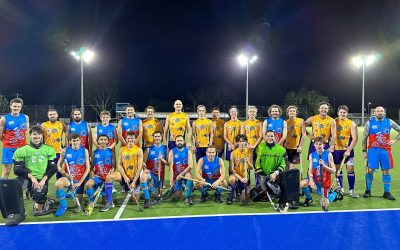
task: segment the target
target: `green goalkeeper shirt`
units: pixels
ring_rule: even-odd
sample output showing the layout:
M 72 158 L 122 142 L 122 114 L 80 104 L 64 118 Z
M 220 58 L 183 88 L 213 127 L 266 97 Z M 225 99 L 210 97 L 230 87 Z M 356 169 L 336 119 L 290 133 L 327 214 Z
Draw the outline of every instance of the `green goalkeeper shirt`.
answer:
M 273 173 L 273 172 L 277 170 L 284 171 L 286 167 L 286 160 L 285 158 L 286 152 L 285 148 L 277 144 L 276 144 L 272 147 L 271 148 L 267 146 L 265 141 L 261 142 L 263 143 L 260 143 L 256 150 L 257 158 L 255 168 L 256 166 L 256 171 L 262 170 L 263 175 L 269 175 Z
M 44 144 L 37 149 L 29 145 L 26 145 L 22 147 L 17 149 L 14 154 L 13 159 L 16 161 L 24 161 L 26 167 L 36 179 L 41 180 L 45 174 L 49 160 L 55 160 L 56 156 L 55 150 L 51 147 Z

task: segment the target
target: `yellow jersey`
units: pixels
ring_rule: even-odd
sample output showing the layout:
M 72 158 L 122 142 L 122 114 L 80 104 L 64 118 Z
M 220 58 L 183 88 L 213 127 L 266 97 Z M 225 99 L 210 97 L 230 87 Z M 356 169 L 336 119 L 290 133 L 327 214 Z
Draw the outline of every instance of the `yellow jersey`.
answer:
M 352 121 L 348 119 L 346 117 L 344 121 L 343 121 L 338 118 L 335 119 L 336 125 L 337 140 L 335 146 L 335 150 L 346 150 L 349 145 L 350 145 L 351 139 L 351 131 Z
M 185 134 L 188 119 L 188 116 L 184 113 L 183 112 L 179 113 L 173 112 L 174 113 L 170 113 L 168 117 L 169 129 L 170 137 L 170 141 L 175 141 L 176 136 L 180 135 L 184 136 Z
M 248 120 L 244 121 L 244 132 L 246 135 L 248 139 L 249 144 L 254 145 L 256 143 L 260 136 L 260 133 L 261 125 L 259 120 L 255 119 L 254 121 Z
M 238 120 L 236 121 L 235 121 L 230 120 L 225 123 L 225 126 L 227 130 L 227 138 L 233 143 L 235 143 L 235 137 L 240 133 L 242 122 Z
M 287 124 L 287 135 L 286 140 L 284 144 L 285 149 L 297 149 L 298 146 L 302 135 L 302 120 L 303 119 L 295 117 L 297 118 L 286 120 Z
M 210 120 L 206 118 L 202 119 L 198 119 L 194 121 L 194 128 L 193 135 L 194 133 L 196 139 L 195 143 L 196 147 L 208 147 L 210 139 L 211 129 L 212 124 L 211 120 Z
M 158 119 L 154 118 L 148 118 L 143 121 L 143 146 L 146 147 L 150 147 L 154 142 L 153 133 L 156 132 L 162 132 L 162 127 L 161 123 Z
M 138 168 L 138 155 L 140 148 L 135 145 L 131 148 L 128 148 L 128 146 L 124 146 L 120 148 L 120 154 L 122 155 L 121 159 L 122 163 L 121 163 L 125 172 L 126 175 L 131 179 L 133 179 L 135 175 Z
M 62 138 L 64 131 L 64 127 L 62 122 L 58 121 L 57 121 L 53 123 L 49 121 L 42 123 L 44 135 L 44 144 L 50 146 L 54 149 L 56 153 L 60 153 L 62 148 Z
M 238 148 L 232 152 L 231 158 L 232 156 L 233 158 L 234 164 L 233 168 L 237 174 L 241 176 L 243 178 L 246 176 L 245 173 L 246 170 L 245 157 L 248 157 L 249 161 L 251 161 L 252 152 L 250 149 L 246 148 L 242 151 Z
M 216 148 L 219 151 L 223 149 L 225 141 L 224 140 L 223 135 L 224 125 L 224 121 L 221 119 L 212 119 L 214 133 L 213 138 L 213 144 Z
M 331 125 L 334 121 L 334 119 L 329 116 L 324 117 L 326 118 L 321 118 L 320 115 L 315 115 L 314 117 L 313 115 L 312 128 L 314 138 L 317 137 L 321 137 L 323 138 L 325 143 L 327 143 L 328 142 L 330 137 L 331 137 Z

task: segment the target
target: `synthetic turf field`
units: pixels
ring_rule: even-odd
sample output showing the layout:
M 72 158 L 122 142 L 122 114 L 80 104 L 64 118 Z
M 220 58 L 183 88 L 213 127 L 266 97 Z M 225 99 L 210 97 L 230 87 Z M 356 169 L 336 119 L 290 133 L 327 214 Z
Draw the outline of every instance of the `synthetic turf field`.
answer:
M 214 191 L 210 191 L 209 201 L 202 203 L 198 202 L 200 195 L 199 191 L 193 192 L 194 206 L 188 207 L 184 204 L 183 199 L 178 202 L 173 202 L 169 199 L 157 206 L 152 206 L 142 212 L 139 212 L 135 203 L 131 200 L 122 213 L 120 218 L 151 217 L 193 215 L 222 214 L 259 213 L 274 212 L 270 204 L 261 202 L 257 203 L 252 202 L 247 206 L 242 206 L 238 202 L 231 205 L 222 204 L 218 204 L 212 201 L 212 195 Z M 360 198 L 354 199 L 346 195 L 343 200 L 331 204 L 330 210 L 378 209 L 385 208 L 395 208 L 399 207 L 400 193 L 400 186 L 399 182 L 400 176 L 399 165 L 397 160 L 400 158 L 400 142 L 393 147 L 393 156 L 395 163 L 395 169 L 391 171 L 393 180 L 391 192 L 399 200 L 393 201 L 388 201 L 381 198 L 383 192 L 383 188 L 381 176 L 381 171 L 374 174 L 374 180 L 372 190 L 373 197 L 369 199 Z M 115 208 L 101 214 L 96 207 L 90 217 L 85 216 L 83 213 L 77 214 L 73 212 L 72 204 L 72 200 L 68 201 L 70 208 L 63 217 L 57 218 L 52 215 L 37 217 L 31 216 L 32 203 L 29 199 L 25 201 L 25 205 L 28 216 L 25 222 L 44 221 L 71 220 L 113 219 L 115 216 L 126 196 L 125 193 L 118 192 L 114 197 Z M 359 141 L 355 149 L 356 177 L 356 190 L 361 196 L 365 188 L 365 180 L 364 176 L 365 170 L 361 150 L 361 141 L 362 129 L 359 129 Z M 309 142 L 307 138 L 303 148 L 304 153 L 302 154 L 303 168 L 304 175 L 306 174 L 307 166 L 306 153 Z M 288 210 L 297 212 L 310 211 L 321 211 L 320 206 L 316 204 L 308 208 L 300 208 L 297 210 Z M 54 197 L 54 185 L 55 177 L 53 177 L 49 186 L 49 195 Z M 344 170 L 344 182 L 345 190 L 347 193 L 347 177 Z M 120 185 L 116 182 L 115 187 L 120 191 Z M 319 197 L 313 193 L 314 199 L 316 202 Z M 225 200 L 226 194 L 222 196 Z M 305 198 L 301 196 L 301 201 Z M 99 204 L 100 208 L 104 204 Z M 391 134 L 394 138 L 395 133 Z M 167 171 L 166 177 L 169 176 Z M 167 179 L 165 183 L 169 183 Z M 141 201 L 142 206 L 144 201 Z

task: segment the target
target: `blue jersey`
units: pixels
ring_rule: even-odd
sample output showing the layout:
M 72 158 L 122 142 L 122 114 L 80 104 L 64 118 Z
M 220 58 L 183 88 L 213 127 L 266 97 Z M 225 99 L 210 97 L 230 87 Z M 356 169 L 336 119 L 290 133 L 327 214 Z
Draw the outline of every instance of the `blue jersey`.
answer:
M 218 179 L 220 176 L 220 172 L 219 157 L 214 157 L 214 160 L 210 162 L 207 156 L 205 156 L 201 159 L 203 159 L 202 172 L 202 177 L 206 179 Z
M 113 159 L 113 154 L 111 149 L 107 148 L 103 150 L 99 148 L 97 148 L 94 152 L 93 162 L 94 168 L 94 174 L 100 178 L 100 179 L 104 180 L 107 175 L 113 167 L 112 161 Z
M 146 164 L 148 169 L 153 173 L 158 175 L 159 168 L 161 167 L 161 174 L 165 173 L 164 172 L 164 168 L 165 166 L 163 162 L 159 161 L 159 159 L 158 158 L 160 154 L 165 159 L 167 159 L 167 148 L 166 146 L 162 144 L 158 147 L 153 144 L 153 145 L 148 148 L 148 158 Z
M 188 167 L 188 149 L 187 147 L 183 147 L 182 150 L 180 150 L 176 147 L 172 149 L 173 153 L 173 169 L 174 179 Z
M 275 132 L 275 141 L 277 142 L 281 139 L 283 135 L 284 125 L 284 120 L 281 118 L 279 118 L 275 120 L 271 118 L 267 118 L 266 129 L 266 131 L 270 130 Z
M 80 148 L 76 150 L 72 149 L 69 145 L 66 149 L 65 154 L 65 158 L 68 164 L 69 168 L 69 172 L 73 175 L 74 179 L 74 180 L 79 181 L 82 177 L 85 171 L 86 166 L 85 165 L 86 160 L 85 157 L 85 148 L 81 146 L 80 147 Z M 68 170 L 66 165 L 64 170 L 68 173 Z
M 27 122 L 26 115 L 22 114 L 17 114 L 19 115 L 15 117 L 10 114 L 7 114 L 3 117 L 5 118 L 3 141 L 3 147 L 6 148 L 18 148 L 23 146 L 26 145 L 26 138 Z
M 311 153 L 312 168 L 313 178 L 318 182 L 316 183 L 321 183 L 321 174 L 319 160 L 322 159 L 325 165 L 329 166 L 329 151 L 325 150 L 324 150 L 322 154 L 320 156 L 317 151 L 315 151 Z M 324 186 L 330 186 L 331 180 L 331 173 L 324 168 L 323 171 L 324 182 Z
M 90 149 L 89 148 L 88 134 L 89 134 L 87 122 L 86 121 L 82 121 L 79 123 L 75 123 L 75 121 L 72 121 L 69 126 L 69 134 L 73 133 L 77 133 L 80 137 L 81 141 L 81 145 L 85 147 L 86 149 Z
M 368 148 L 377 147 L 385 149 L 390 149 L 391 147 L 389 143 L 390 141 L 390 136 L 391 124 L 390 119 L 384 118 L 381 120 L 373 119 L 369 120 L 369 125 Z
M 109 138 L 109 142 L 108 146 L 112 144 L 115 140 L 114 135 L 115 127 L 111 124 L 106 125 L 108 126 L 103 126 L 101 123 L 97 125 L 97 136 L 99 137 L 101 135 L 107 135 Z

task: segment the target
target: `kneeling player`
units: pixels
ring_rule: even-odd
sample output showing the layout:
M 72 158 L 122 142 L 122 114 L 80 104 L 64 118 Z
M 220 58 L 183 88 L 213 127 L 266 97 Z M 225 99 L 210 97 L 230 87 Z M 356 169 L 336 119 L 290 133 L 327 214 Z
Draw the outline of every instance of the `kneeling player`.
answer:
M 214 201 L 221 203 L 222 202 L 221 197 L 221 193 L 223 190 L 218 186 L 222 186 L 226 187 L 227 185 L 225 178 L 225 167 L 222 159 L 216 156 L 216 148 L 213 146 L 209 146 L 206 150 L 206 156 L 199 159 L 196 170 L 196 178 L 201 182 L 198 187 L 201 193 L 201 202 L 206 202 L 208 194 L 206 190 L 207 186 L 216 189 L 214 196 L 215 196 Z
M 71 133 L 69 136 L 69 146 L 61 151 L 60 159 L 57 164 L 58 170 L 63 177 L 57 180 L 55 184 L 56 191 L 56 195 L 59 200 L 60 206 L 54 215 L 58 217 L 61 216 L 66 212 L 67 208 L 66 194 L 64 189 L 67 188 L 72 190 L 72 197 L 73 199 L 75 194 L 79 200 L 83 200 L 82 199 L 84 188 L 84 183 L 86 178 L 89 173 L 90 169 L 89 155 L 88 150 L 84 148 L 81 144 L 81 140 L 80 136 L 76 133 Z M 74 204 L 79 206 L 75 212 L 80 212 L 79 204 Z
M 331 185 L 331 173 L 335 173 L 335 167 L 332 154 L 327 150 L 324 149 L 324 141 L 322 137 L 316 137 L 314 140 L 314 146 L 316 150 L 309 155 L 309 160 L 308 177 L 300 182 L 300 187 L 302 188 L 306 198 L 303 205 L 308 207 L 313 201 L 310 192 L 310 188 L 317 189 L 317 193 L 322 195 L 322 191 L 326 202 L 325 207 L 328 208 L 328 195 Z
M 185 202 L 187 206 L 193 205 L 193 200 L 192 202 L 191 195 L 193 186 L 192 175 L 190 171 L 193 167 L 193 158 L 191 151 L 189 151 L 187 147 L 184 147 L 184 137 L 178 134 L 175 141 L 176 146 L 170 151 L 168 157 L 170 168 L 170 186 L 174 188 L 175 199 L 178 200 L 180 199 L 182 194 L 182 190 L 185 189 Z M 183 184 L 184 180 L 186 185 Z M 189 178 L 186 180 L 183 179 Z
M 56 173 L 57 169 L 55 161 L 56 155 L 54 149 L 51 147 L 43 144 L 43 130 L 38 126 L 34 126 L 29 130 L 30 138 L 30 144 L 17 149 L 13 156 L 15 168 L 14 167 L 14 172 L 21 181 L 28 180 L 28 191 L 33 199 L 34 203 L 33 208 L 33 215 L 35 216 L 44 215 L 53 212 L 53 201 L 47 198 L 48 188 L 48 180 Z

